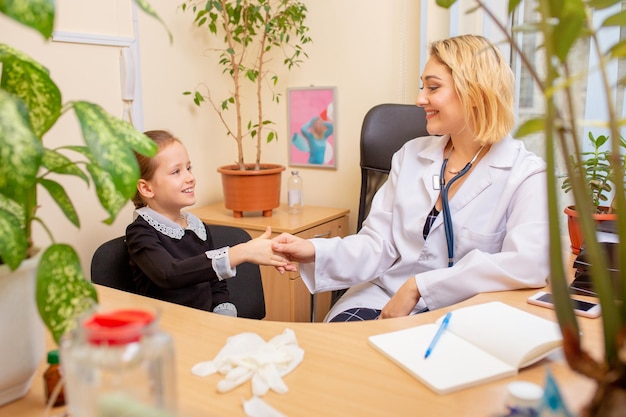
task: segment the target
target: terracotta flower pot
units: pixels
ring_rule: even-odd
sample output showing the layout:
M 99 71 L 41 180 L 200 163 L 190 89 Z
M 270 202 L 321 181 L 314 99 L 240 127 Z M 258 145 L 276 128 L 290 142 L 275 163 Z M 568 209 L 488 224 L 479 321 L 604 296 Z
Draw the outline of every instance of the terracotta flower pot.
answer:
M 262 211 L 264 217 L 271 217 L 273 209 L 279 207 L 280 203 L 281 185 L 281 176 L 286 167 L 275 164 L 261 164 L 261 170 L 253 170 L 254 164 L 246 164 L 246 171 L 239 170 L 237 165 L 233 165 L 219 167 L 217 171 L 221 173 L 224 198 L 224 203 L 226 208 L 233 211 L 233 216 L 238 218 L 243 216 L 243 212 L 258 211 Z
M 571 248 L 573 254 L 579 254 L 584 239 L 583 238 L 578 219 L 578 215 L 573 206 L 569 206 L 564 209 L 564 213 L 568 216 L 568 230 L 570 238 Z M 598 223 L 604 221 L 617 219 L 617 215 L 614 213 L 597 213 L 592 216 Z

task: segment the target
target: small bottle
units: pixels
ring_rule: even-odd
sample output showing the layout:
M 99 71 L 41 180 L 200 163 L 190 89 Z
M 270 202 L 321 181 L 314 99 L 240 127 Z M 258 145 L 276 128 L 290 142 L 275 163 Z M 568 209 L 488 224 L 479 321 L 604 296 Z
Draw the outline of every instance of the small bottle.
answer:
M 303 183 L 302 179 L 299 175 L 299 171 L 293 170 L 287 184 L 288 194 L 288 212 L 292 214 L 297 214 L 302 212 L 303 208 Z
M 65 399 L 62 384 L 57 393 L 57 386 L 62 383 L 59 361 L 59 350 L 53 350 L 48 352 L 47 357 L 48 366 L 43 375 L 44 381 L 45 399 L 47 404 L 50 401 L 51 397 L 56 394 L 53 405 L 55 407 L 65 405 Z

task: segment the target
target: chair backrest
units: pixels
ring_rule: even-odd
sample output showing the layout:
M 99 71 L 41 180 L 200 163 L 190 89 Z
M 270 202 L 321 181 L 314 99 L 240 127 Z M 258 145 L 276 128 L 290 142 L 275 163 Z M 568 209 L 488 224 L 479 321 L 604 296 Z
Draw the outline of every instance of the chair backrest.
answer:
M 398 150 L 409 140 L 418 137 L 429 135 L 426 129 L 426 122 L 424 109 L 415 105 L 387 103 L 378 105 L 370 109 L 365 115 L 362 126 L 360 143 L 361 161 L 361 186 L 357 230 L 361 229 L 363 223 L 369 212 L 373 196 L 386 180 L 390 171 L 392 156 Z
M 91 263 L 91 282 L 129 292 L 136 293 L 129 264 L 129 256 L 125 241 L 125 236 L 121 236 L 104 243 L 95 251 Z M 255 319 L 262 319 L 266 316 L 265 302 L 260 269 L 258 265 L 250 263 L 244 263 L 237 266 L 237 276 L 226 280 L 230 295 L 231 302 L 237 307 L 239 317 Z M 207 228 L 213 239 L 215 247 L 233 246 L 251 239 L 250 235 L 244 230 L 236 227 L 211 225 Z
M 136 289 L 132 277 L 132 273 L 129 264 L 129 256 L 124 236 L 120 236 L 101 244 L 96 250 L 92 258 L 91 265 L 91 282 L 98 284 L 129 292 L 136 293 Z

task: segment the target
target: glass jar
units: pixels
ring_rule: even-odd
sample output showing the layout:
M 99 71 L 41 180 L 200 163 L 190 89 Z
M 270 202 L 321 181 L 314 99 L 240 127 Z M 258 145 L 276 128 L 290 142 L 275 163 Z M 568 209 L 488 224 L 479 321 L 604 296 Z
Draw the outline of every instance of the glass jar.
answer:
M 86 417 L 125 415 L 129 416 L 176 415 L 176 392 L 173 342 L 170 336 L 159 328 L 158 312 L 135 310 L 116 310 L 110 312 L 94 314 L 79 321 L 77 328 L 63 337 L 60 350 L 62 371 L 65 379 L 65 398 L 71 415 Z

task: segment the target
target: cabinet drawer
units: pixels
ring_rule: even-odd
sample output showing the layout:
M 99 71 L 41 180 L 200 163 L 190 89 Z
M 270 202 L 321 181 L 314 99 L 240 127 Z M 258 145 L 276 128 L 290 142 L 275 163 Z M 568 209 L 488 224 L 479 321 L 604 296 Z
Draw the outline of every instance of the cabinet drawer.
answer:
M 315 238 L 325 238 L 338 236 L 343 237 L 347 235 L 348 221 L 347 215 L 339 218 L 297 233 L 296 236 L 306 239 Z

